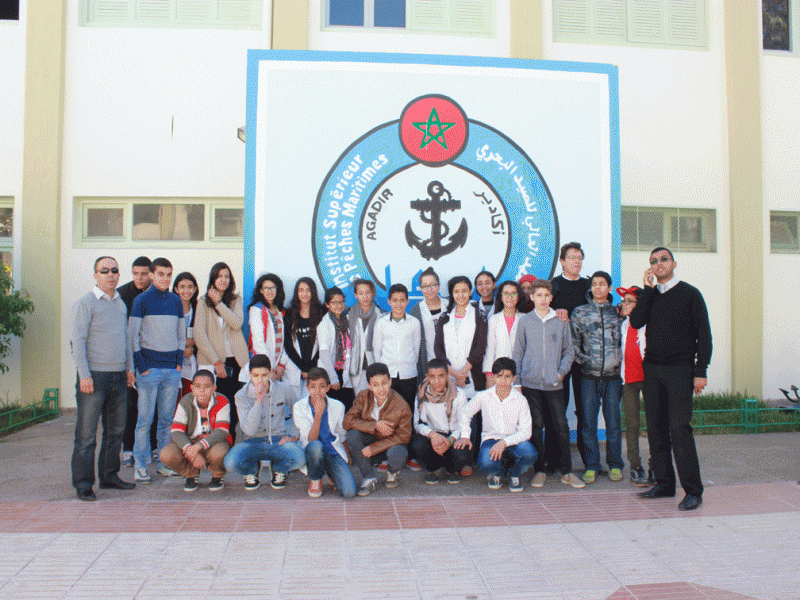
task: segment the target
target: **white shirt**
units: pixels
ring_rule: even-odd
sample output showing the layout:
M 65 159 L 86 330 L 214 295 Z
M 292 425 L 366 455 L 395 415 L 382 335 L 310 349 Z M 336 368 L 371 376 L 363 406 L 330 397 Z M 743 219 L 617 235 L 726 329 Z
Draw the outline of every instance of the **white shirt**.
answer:
M 487 344 L 483 364 L 483 372 L 489 373 L 495 360 L 501 357 L 513 358 L 513 349 L 516 339 L 519 320 L 522 314 L 518 313 L 514 315 L 514 320 L 510 333 L 507 326 L 505 314 L 502 312 L 494 314 L 488 319 L 487 330 Z
M 508 397 L 501 401 L 498 396 L 495 386 L 478 393 L 471 399 L 461 413 L 459 426 L 461 438 L 469 438 L 471 434 L 470 421 L 477 412 L 482 412 L 483 429 L 481 436 L 481 442 L 492 439 L 497 440 L 504 440 L 508 446 L 516 445 L 525 440 L 530 439 L 532 430 L 532 421 L 527 400 L 517 388 L 512 388 Z
M 115 289 L 113 297 L 108 295 L 104 292 L 95 284 L 92 290 L 96 298 L 99 300 L 104 297 L 109 300 L 112 301 L 118 297 L 119 297 L 119 294 Z
M 657 288 L 662 294 L 671 289 L 680 282 L 679 277 L 673 276 L 670 280 L 665 283 L 661 283 L 657 284 Z
M 391 377 L 397 377 L 401 379 L 417 378 L 417 366 L 421 337 L 421 325 L 417 318 L 407 314 L 399 321 L 394 320 L 390 312 L 377 320 L 374 327 L 373 348 L 375 362 L 387 364 Z
M 421 402 L 422 409 L 420 410 L 419 398 L 415 401 L 414 418 L 413 423 L 415 431 L 419 434 L 427 437 L 432 430 L 447 436 L 451 435 L 456 439 L 460 439 L 459 425 L 460 415 L 466 404 L 466 397 L 463 391 L 458 389 L 452 404 L 450 419 L 447 418 L 446 403 L 433 403 L 426 401 Z

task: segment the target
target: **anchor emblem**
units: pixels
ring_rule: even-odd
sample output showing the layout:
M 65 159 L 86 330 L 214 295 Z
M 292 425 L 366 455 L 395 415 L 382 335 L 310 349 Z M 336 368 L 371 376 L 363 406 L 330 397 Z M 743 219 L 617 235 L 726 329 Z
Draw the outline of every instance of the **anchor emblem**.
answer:
M 420 212 L 420 219 L 431 226 L 430 238 L 423 240 L 416 235 L 412 229 L 410 221 L 406 224 L 405 230 L 406 240 L 410 247 L 416 247 L 425 260 L 436 260 L 464 246 L 466 242 L 468 229 L 466 220 L 462 218 L 459 228 L 449 239 L 446 244 L 441 243 L 450 235 L 450 228 L 441 218 L 443 213 L 461 209 L 461 201 L 452 199 L 450 192 L 438 181 L 431 181 L 427 187 L 428 199 L 410 201 L 410 207 Z M 426 212 L 431 216 L 426 218 Z

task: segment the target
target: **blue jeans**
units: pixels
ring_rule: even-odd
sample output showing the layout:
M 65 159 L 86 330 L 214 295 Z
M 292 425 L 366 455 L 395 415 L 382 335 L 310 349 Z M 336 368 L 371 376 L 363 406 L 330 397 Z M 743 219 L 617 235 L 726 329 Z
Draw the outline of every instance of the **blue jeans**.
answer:
M 295 442 L 279 443 L 283 436 L 274 436 L 270 437 L 250 438 L 237 442 L 225 457 L 224 462 L 225 469 L 229 472 L 236 472 L 242 475 L 258 475 L 260 471 L 260 461 L 265 460 L 271 461 L 273 472 L 287 473 L 305 466 L 306 462 L 304 450 Z
M 310 441 L 305 450 L 305 456 L 307 463 L 309 480 L 320 480 L 326 471 L 337 489 L 339 495 L 345 498 L 353 498 L 356 493 L 356 485 L 354 477 L 349 465 L 338 453 L 333 455 L 326 452 L 322 443 L 318 440 Z
M 157 428 L 157 449 L 159 453 L 171 440 L 170 431 L 177 404 L 178 391 L 181 386 L 181 372 L 175 369 L 157 368 L 152 368 L 145 374 L 137 373 L 138 405 L 138 415 L 135 435 L 134 450 L 135 468 L 147 468 L 153 458 L 150 443 L 150 428 L 157 410 L 158 417 Z
M 479 468 L 487 475 L 502 475 L 505 466 L 507 466 L 507 474 L 512 477 L 520 477 L 536 462 L 537 452 L 530 440 L 525 440 L 516 445 L 507 447 L 500 460 L 491 460 L 490 451 L 493 445 L 500 440 L 488 439 L 481 443 L 478 459 Z
M 606 461 L 609 468 L 624 468 L 621 452 L 621 379 L 602 381 L 594 380 L 584 377 L 582 381 L 582 395 L 584 414 L 583 436 L 586 447 L 586 464 L 587 470 L 600 471 L 600 456 L 597 432 L 598 424 L 598 418 L 601 402 L 606 428 Z
M 76 398 L 78 411 L 75 431 L 74 448 L 71 461 L 73 486 L 77 489 L 84 490 L 92 487 L 95 481 L 95 470 L 94 465 L 98 423 L 102 419 L 103 430 L 101 446 L 98 461 L 98 474 L 101 483 L 113 480 L 120 468 L 120 451 L 126 420 L 127 376 L 125 371 L 115 372 L 91 371 L 94 389 L 93 393 L 87 394 L 80 391 L 79 380 L 76 385 L 77 391 Z

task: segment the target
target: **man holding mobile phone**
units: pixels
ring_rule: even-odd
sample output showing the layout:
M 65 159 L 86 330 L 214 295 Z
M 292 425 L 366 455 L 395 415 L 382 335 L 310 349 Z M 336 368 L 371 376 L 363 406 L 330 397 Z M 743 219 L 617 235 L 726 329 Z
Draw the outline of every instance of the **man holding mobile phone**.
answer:
M 663 246 L 652 250 L 649 258 L 650 266 L 644 273 L 644 288 L 630 317 L 630 325 L 638 330 L 646 325 L 646 346 L 643 364 L 644 375 L 643 394 L 646 410 L 649 445 L 657 485 L 639 495 L 645 498 L 670 497 L 675 495 L 676 480 L 672 462 L 674 456 L 681 483 L 686 495 L 678 508 L 682 510 L 694 510 L 702 503 L 703 488 L 695 443 L 691 423 L 693 394 L 700 394 L 707 384 L 706 371 L 712 355 L 712 338 L 707 309 L 702 294 L 694 287 L 678 279 L 674 274 L 677 264 L 671 251 Z

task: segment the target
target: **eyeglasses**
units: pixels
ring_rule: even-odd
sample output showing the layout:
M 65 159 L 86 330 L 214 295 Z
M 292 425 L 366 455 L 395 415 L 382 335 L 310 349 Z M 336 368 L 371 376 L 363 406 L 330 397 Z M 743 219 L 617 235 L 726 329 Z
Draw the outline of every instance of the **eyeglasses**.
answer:
M 420 289 L 424 290 L 438 288 L 439 286 L 438 282 L 437 284 L 429 284 L 420 286 Z
M 263 292 L 274 292 L 277 290 L 276 286 L 263 286 L 262 289 Z
M 659 262 L 662 263 L 668 262 L 672 259 L 668 256 L 662 256 L 659 258 L 651 258 L 648 262 L 652 265 L 657 265 Z
M 584 257 L 581 255 L 570 255 L 566 256 L 565 260 L 582 261 Z
M 120 270 L 116 267 L 112 268 L 108 268 L 104 267 L 96 271 L 96 273 L 99 273 L 105 275 L 109 273 L 109 272 L 113 274 L 118 274 Z

